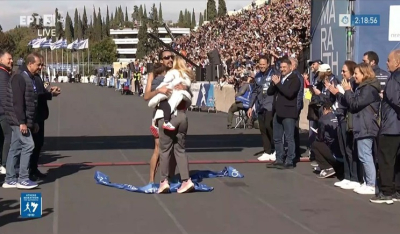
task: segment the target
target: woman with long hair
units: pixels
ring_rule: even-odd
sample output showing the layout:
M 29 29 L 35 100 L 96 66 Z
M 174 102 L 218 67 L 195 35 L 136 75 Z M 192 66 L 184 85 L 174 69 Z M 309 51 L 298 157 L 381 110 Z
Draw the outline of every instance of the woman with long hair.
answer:
M 340 136 L 342 137 L 341 142 L 341 151 L 344 157 L 344 175 L 343 180 L 335 183 L 334 185 L 343 189 L 348 189 L 353 190 L 357 187 L 359 187 L 363 180 L 359 177 L 360 172 L 359 168 L 361 167 L 358 157 L 356 148 L 354 150 L 355 142 L 353 132 L 353 120 L 352 113 L 348 109 L 348 105 L 344 95 L 345 91 L 341 85 L 336 86 L 329 83 L 325 83 L 326 87 L 330 90 L 330 92 L 336 96 L 337 100 L 336 107 L 342 115 L 337 119 L 340 123 L 339 127 L 341 132 Z M 341 71 L 343 82 L 350 84 L 352 90 L 356 90 L 358 85 L 355 81 L 354 74 L 355 69 L 357 65 L 354 61 L 349 60 L 345 61 Z
M 165 130 L 175 131 L 175 126 L 170 123 L 171 118 L 171 114 L 175 112 L 178 105 L 184 100 L 188 103 L 191 102 L 192 96 L 187 90 L 173 90 L 172 94 L 169 96 L 162 94 L 158 94 L 149 101 L 149 107 L 155 108 L 154 107 L 158 106 L 158 109 L 153 119 L 153 125 L 156 123 L 157 119 L 164 118 L 164 122 L 162 126 Z M 187 87 L 190 87 L 191 83 L 194 79 L 194 75 L 192 71 L 187 67 L 184 59 L 178 56 L 176 56 L 174 61 L 172 69 L 167 72 L 163 81 L 159 86 L 160 87 L 167 85 L 167 88 L 173 89 L 173 87 L 179 84 L 183 84 Z

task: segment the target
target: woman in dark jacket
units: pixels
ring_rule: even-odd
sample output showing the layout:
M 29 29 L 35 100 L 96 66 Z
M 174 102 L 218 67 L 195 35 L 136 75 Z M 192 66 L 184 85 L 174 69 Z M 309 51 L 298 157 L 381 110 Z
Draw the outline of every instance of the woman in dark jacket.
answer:
M 376 79 L 374 71 L 370 65 L 362 63 L 356 66 L 354 75 L 355 81 L 359 86 L 353 92 L 351 89 L 351 85 L 346 81 L 342 84 L 345 91 L 345 98 L 348 105 L 348 111 L 352 113 L 354 138 L 356 142 L 359 160 L 360 160 L 364 170 L 364 184 L 359 187 L 354 189 L 354 191 L 360 194 L 366 194 L 375 195 L 376 176 L 376 170 L 373 157 L 373 145 L 378 134 L 379 129 L 379 125 L 378 121 L 379 117 L 379 109 L 381 99 L 379 95 L 381 89 L 379 81 Z
M 360 162 L 358 158 L 357 152 L 354 148 L 354 142 L 352 114 L 348 110 L 348 104 L 346 101 L 343 88 L 339 85 L 336 86 L 326 81 L 325 85 L 330 91 L 334 95 L 336 96 L 337 103 L 335 103 L 335 113 L 338 118 L 341 138 L 340 144 L 341 152 L 344 157 L 344 179 L 334 184 L 337 187 L 344 189 L 354 190 L 355 188 L 360 187 L 360 183 L 363 181 L 359 175 Z M 351 90 L 355 90 L 358 86 L 355 81 L 354 76 L 354 72 L 357 65 L 354 61 L 349 60 L 345 61 L 341 71 L 342 77 L 343 82 L 348 82 L 351 86 Z

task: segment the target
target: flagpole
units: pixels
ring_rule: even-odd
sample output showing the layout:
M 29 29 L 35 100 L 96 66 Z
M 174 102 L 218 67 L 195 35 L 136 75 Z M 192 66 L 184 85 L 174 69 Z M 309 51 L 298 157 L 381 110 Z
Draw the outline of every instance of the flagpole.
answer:
M 56 49 L 56 74 L 58 74 L 58 60 L 57 51 L 57 47 Z
M 68 48 L 66 51 L 67 56 L 66 61 L 67 59 L 67 76 L 68 74 L 69 65 L 68 54 Z
M 82 72 L 82 77 L 85 70 L 84 57 L 84 53 L 83 49 L 81 54 L 82 56 L 82 67 L 83 65 Z
M 62 64 L 61 68 L 62 72 L 62 76 L 64 76 L 64 70 L 63 67 L 64 69 L 63 64 L 64 66 L 63 61 L 63 52 L 64 48 L 60 48 L 62 49 Z

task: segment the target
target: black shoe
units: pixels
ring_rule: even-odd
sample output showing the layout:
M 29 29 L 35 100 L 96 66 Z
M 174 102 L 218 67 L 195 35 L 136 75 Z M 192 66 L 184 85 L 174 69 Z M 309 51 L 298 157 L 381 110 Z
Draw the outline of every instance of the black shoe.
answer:
M 400 193 L 398 192 L 396 192 L 396 193 L 392 195 L 392 200 L 398 202 L 400 202 Z
M 370 199 L 370 202 L 380 204 L 386 203 L 387 204 L 392 204 L 394 203 L 393 200 L 392 196 L 388 196 L 384 195 L 381 191 L 379 194 L 374 197 Z
M 285 164 L 278 162 L 274 162 L 272 163 L 268 163 L 266 166 L 266 168 L 276 168 L 281 167 Z
M 275 168 L 283 170 L 286 169 L 293 169 L 294 167 L 294 165 L 292 164 L 283 164 L 280 166 Z
M 40 179 L 42 179 L 46 177 L 46 175 L 42 173 L 37 169 L 33 170 L 32 171 L 30 174 L 32 177 L 36 177 Z

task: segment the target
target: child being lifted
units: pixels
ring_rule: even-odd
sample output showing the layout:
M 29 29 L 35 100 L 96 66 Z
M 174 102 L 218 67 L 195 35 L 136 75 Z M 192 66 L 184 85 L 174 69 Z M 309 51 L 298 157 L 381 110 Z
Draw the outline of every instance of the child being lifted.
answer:
M 148 106 L 152 108 L 158 108 L 153 118 L 152 123 L 152 130 L 153 130 L 161 126 L 156 126 L 157 119 L 164 118 L 164 123 L 162 127 L 167 130 L 174 131 L 175 127 L 170 122 L 172 114 L 176 112 L 177 106 L 183 101 L 187 102 L 187 107 L 191 105 L 192 94 L 190 93 L 190 89 L 186 90 L 175 90 L 174 87 L 179 84 L 182 84 L 187 87 L 190 88 L 191 83 L 194 79 L 194 75 L 192 71 L 187 67 L 184 59 L 178 56 L 176 56 L 174 60 L 172 69 L 166 72 L 166 66 L 164 71 L 159 70 L 164 66 L 156 67 L 155 71 L 157 71 L 154 77 L 156 79 L 165 74 L 163 81 L 159 84 L 157 88 L 160 88 L 167 85 L 167 88 L 174 90 L 170 96 L 160 93 L 153 97 L 149 102 Z

